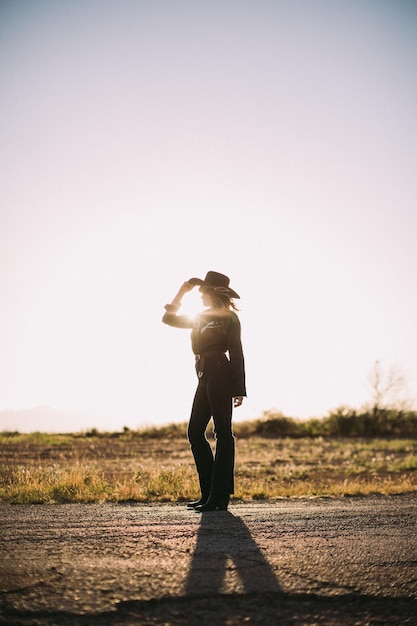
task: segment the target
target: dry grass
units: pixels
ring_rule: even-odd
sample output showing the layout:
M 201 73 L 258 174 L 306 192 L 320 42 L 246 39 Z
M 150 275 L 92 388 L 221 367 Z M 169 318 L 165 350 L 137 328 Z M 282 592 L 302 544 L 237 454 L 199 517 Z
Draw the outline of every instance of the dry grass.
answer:
M 190 499 L 198 495 L 198 485 L 191 455 L 185 436 L 185 426 L 177 426 L 174 430 L 101 434 L 95 433 L 72 435 L 32 435 L 6 434 L 0 435 L 0 501 L 13 503 L 93 502 L 100 501 L 176 501 Z M 372 493 L 391 494 L 417 491 L 417 441 L 405 439 L 389 439 L 271 438 L 254 437 L 244 438 L 237 436 L 236 475 L 236 498 L 245 500 L 290 497 L 364 495 Z

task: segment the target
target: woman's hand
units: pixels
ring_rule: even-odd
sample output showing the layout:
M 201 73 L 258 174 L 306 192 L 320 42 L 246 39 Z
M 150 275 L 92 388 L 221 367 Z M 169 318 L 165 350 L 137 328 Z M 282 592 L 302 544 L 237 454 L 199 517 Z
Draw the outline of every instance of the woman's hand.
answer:
M 180 290 L 182 293 L 186 293 L 192 290 L 195 286 L 195 285 L 186 281 L 187 282 L 184 282 L 180 289 Z
M 233 398 L 233 404 L 234 408 L 236 408 L 242 405 L 244 397 L 242 396 L 237 396 Z
M 195 285 L 191 283 L 187 282 L 184 282 L 183 284 L 169 306 L 176 308 L 174 309 L 179 309 L 181 305 L 182 298 L 185 294 L 193 289 Z

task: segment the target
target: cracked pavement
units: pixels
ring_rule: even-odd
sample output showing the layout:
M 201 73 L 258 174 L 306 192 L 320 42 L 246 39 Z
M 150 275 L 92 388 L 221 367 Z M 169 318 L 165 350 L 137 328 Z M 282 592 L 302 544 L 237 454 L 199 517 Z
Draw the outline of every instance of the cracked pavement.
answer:
M 1 600 L 0 623 L 25 625 L 34 624 L 229 624 L 293 624 L 417 624 L 416 537 L 415 530 L 417 495 L 385 497 L 379 496 L 363 498 L 279 500 L 271 502 L 232 503 L 228 512 L 215 512 L 199 515 L 179 503 L 151 504 L 0 505 L 0 560 Z

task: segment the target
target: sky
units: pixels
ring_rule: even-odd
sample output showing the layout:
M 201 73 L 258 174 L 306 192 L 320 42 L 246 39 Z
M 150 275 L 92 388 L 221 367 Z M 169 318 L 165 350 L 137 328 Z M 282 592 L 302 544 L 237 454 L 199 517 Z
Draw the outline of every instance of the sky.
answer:
M 410 0 L 256 0 L 202 1 L 196 0 L 0 0 L 0 8 L 0 412 L 0 429 L 65 431 L 92 428 L 114 430 L 188 420 L 196 381 L 188 331 L 162 325 L 163 306 L 171 300 L 184 280 L 213 270 L 227 274 L 238 294 L 246 367 L 248 398 L 235 412 L 235 420 L 257 418 L 270 409 L 299 418 L 320 417 L 340 405 L 359 407 L 370 400 L 368 376 L 377 360 L 386 371 L 396 367 L 407 380 L 406 394 L 416 405 L 417 391 L 417 4 Z M 198 293 L 186 295 L 181 312 L 194 313 L 202 307 Z M 53 407 L 61 416 L 52 418 L 29 413 L 34 407 Z

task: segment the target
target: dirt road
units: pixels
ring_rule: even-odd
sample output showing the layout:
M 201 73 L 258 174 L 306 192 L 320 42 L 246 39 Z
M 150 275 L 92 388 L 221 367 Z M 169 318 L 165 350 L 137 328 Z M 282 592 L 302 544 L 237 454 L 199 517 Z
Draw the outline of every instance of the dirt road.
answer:
M 228 512 L 197 514 L 186 509 L 183 504 L 67 505 L 0 506 L 1 534 L 1 599 L 0 624 L 78 625 L 179 624 L 241 625 L 362 624 L 417 624 L 416 527 L 417 496 L 406 496 L 280 501 L 264 503 L 232 503 Z

